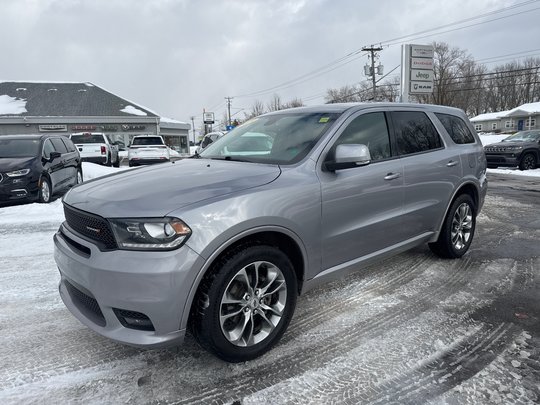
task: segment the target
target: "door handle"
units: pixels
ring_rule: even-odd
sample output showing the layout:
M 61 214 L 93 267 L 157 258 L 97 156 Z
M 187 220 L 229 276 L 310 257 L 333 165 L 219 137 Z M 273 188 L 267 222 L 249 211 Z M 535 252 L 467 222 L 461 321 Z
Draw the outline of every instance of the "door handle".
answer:
M 453 167 L 457 165 L 458 163 L 459 162 L 455 161 L 452 160 L 448 162 L 446 166 L 449 167 Z
M 401 174 L 399 173 L 389 173 L 383 178 L 386 180 L 391 180 L 399 178 Z

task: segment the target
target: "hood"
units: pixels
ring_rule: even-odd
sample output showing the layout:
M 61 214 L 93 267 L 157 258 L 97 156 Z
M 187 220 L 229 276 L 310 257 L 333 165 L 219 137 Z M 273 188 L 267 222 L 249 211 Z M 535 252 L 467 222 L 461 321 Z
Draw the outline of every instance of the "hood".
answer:
M 21 158 L 0 158 L 0 173 L 10 172 L 11 171 L 18 170 L 30 167 L 36 158 L 34 157 L 23 157 Z
M 278 166 L 237 162 L 202 159 L 185 159 L 172 163 L 166 163 L 123 172 L 84 183 L 72 189 L 64 198 L 64 202 L 76 208 L 109 218 L 130 217 L 162 217 L 173 211 L 194 203 L 266 184 L 276 179 L 281 172 Z
M 501 149 L 508 147 L 512 147 L 519 146 L 526 147 L 532 145 L 537 145 L 537 142 L 533 141 L 525 141 L 521 142 L 517 141 L 511 142 L 513 141 L 508 141 L 510 142 L 499 142 L 491 144 L 485 146 L 485 148 L 495 148 L 500 150 Z

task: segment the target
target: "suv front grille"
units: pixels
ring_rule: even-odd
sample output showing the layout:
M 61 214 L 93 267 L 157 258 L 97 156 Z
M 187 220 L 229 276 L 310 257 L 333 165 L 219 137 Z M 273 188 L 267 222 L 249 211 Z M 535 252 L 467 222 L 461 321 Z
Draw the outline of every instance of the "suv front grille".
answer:
M 104 247 L 109 250 L 117 248 L 117 244 L 108 221 L 102 217 L 79 210 L 64 204 L 64 212 L 67 224 L 74 230 L 84 236 L 96 242 Z

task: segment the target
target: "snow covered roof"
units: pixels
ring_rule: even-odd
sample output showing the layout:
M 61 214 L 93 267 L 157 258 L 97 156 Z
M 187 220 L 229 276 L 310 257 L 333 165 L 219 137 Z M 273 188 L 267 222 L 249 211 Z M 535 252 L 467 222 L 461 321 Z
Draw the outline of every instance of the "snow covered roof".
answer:
M 92 116 L 123 117 L 136 115 L 136 116 L 159 117 L 155 113 L 139 105 L 122 98 L 91 83 L 85 82 L 64 82 L 0 81 L 0 117 L 6 116 L 65 117 Z
M 533 114 L 540 114 L 540 102 L 537 102 L 533 103 L 527 103 L 510 110 L 506 116 L 510 117 L 513 116 L 527 116 Z
M 180 121 L 166 117 L 161 117 L 160 120 L 160 122 L 176 124 L 186 124 L 188 123 Z
M 535 114 L 540 114 L 540 102 L 536 102 L 532 103 L 527 103 L 510 110 L 498 112 L 481 114 L 477 116 L 470 119 L 471 122 L 475 122 L 496 120 L 501 118 L 521 116 L 527 116 Z
M 510 111 L 504 111 L 500 112 L 488 113 L 481 114 L 477 116 L 470 119 L 471 122 L 481 121 L 485 121 L 496 120 L 500 118 L 509 112 Z

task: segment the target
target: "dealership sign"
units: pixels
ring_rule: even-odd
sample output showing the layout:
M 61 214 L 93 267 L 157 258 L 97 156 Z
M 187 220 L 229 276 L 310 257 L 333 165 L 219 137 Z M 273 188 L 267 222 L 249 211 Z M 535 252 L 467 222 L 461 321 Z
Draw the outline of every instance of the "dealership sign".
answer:
M 430 45 L 421 45 L 407 44 L 402 46 L 401 101 L 404 102 L 409 102 L 409 95 L 418 94 L 429 94 L 433 93 L 434 85 L 434 47 Z
M 60 132 L 67 131 L 67 125 L 39 125 L 39 131 L 44 132 Z
M 212 112 L 204 112 L 203 114 L 203 118 L 204 124 L 214 124 L 215 120 L 214 119 L 214 113 Z

